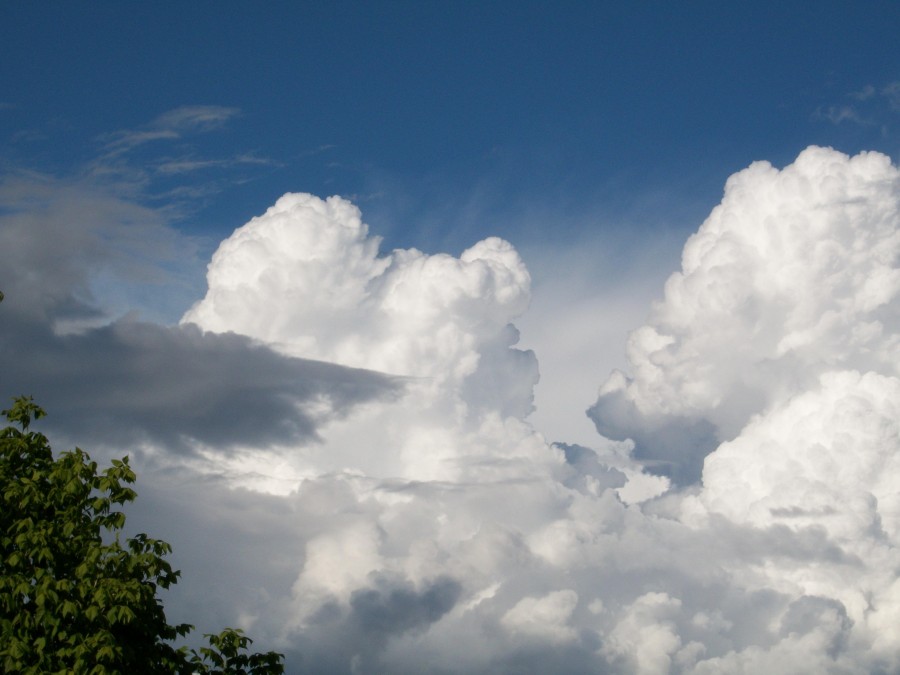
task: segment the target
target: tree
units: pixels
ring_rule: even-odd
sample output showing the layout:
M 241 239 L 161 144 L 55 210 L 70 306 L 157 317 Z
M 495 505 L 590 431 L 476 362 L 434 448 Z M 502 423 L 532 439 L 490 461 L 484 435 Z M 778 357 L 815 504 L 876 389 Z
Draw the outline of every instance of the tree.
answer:
M 130 486 L 136 478 L 126 456 L 101 472 L 87 454 L 78 448 L 54 457 L 47 437 L 30 429 L 31 423 L 46 414 L 30 397 L 19 397 L 10 409 L 1 412 L 11 424 L 0 432 L 0 667 L 4 672 L 31 673 L 139 674 L 174 673 L 265 675 L 284 672 L 281 653 L 247 654 L 250 639 L 239 630 L 227 629 L 217 635 L 207 635 L 209 646 L 196 651 L 171 644 L 194 628 L 187 624 L 169 625 L 157 591 L 176 583 L 180 574 L 165 559 L 172 546 L 142 534 L 120 541 L 126 515 L 119 509 L 137 497 Z

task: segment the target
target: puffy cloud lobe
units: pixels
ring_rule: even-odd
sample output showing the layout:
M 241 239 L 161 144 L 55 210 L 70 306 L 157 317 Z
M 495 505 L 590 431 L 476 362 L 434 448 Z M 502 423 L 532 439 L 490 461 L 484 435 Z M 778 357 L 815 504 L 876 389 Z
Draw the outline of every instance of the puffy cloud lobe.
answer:
M 716 654 L 708 637 L 702 640 L 690 672 L 849 672 L 892 667 L 895 644 L 883 634 L 898 617 L 897 451 L 900 380 L 897 376 L 897 293 L 900 283 L 897 265 L 900 241 L 900 178 L 887 157 L 868 152 L 852 158 L 828 149 L 810 148 L 782 172 L 760 162 L 728 180 L 724 199 L 684 248 L 682 271 L 669 278 L 664 300 L 655 307 L 649 324 L 633 332 L 628 348 L 634 376 L 613 373 L 590 412 L 601 432 L 635 439 L 637 456 L 676 465 L 672 475 L 685 484 L 703 478 L 697 491 L 669 497 L 681 522 L 699 532 L 718 529 L 724 521 L 744 530 L 741 562 L 729 565 L 732 587 L 777 591 L 780 633 Z M 865 658 L 854 645 L 867 644 Z
M 578 594 L 570 589 L 551 593 L 541 598 L 527 597 L 522 599 L 511 609 L 504 614 L 500 623 L 514 634 L 522 634 L 534 640 L 547 640 L 557 642 L 568 642 L 578 637 L 576 631 L 567 624 L 578 602 Z
M 798 564 L 797 560 L 776 557 L 756 570 L 745 572 L 749 583 L 822 598 L 842 618 L 835 633 L 828 633 L 829 620 L 818 622 L 813 632 L 822 640 L 831 640 L 830 652 L 841 652 L 852 628 L 869 639 L 874 653 L 888 653 L 896 647 L 882 635 L 887 625 L 898 620 L 898 545 L 900 541 L 898 481 L 900 378 L 870 372 L 836 371 L 823 374 L 815 387 L 754 418 L 735 440 L 724 443 L 706 459 L 698 502 L 688 498 L 683 506 L 687 523 L 712 513 L 725 515 L 730 521 L 758 528 L 786 528 L 796 536 L 816 531 L 828 539 L 818 548 L 818 565 Z
M 673 653 L 680 647 L 681 641 L 671 622 L 667 621 L 667 617 L 678 613 L 681 608 L 681 602 L 663 593 L 648 593 L 638 598 L 625 612 L 621 620 L 611 632 L 604 649 L 613 657 L 621 657 L 625 659 L 628 671 L 641 675 L 663 675 L 671 670 Z
M 220 245 L 209 266 L 207 296 L 186 313 L 184 321 L 196 323 L 206 330 L 236 332 L 255 337 L 294 355 L 324 359 L 347 365 L 412 376 L 461 379 L 477 369 L 480 343 L 494 339 L 528 305 L 530 278 L 513 246 L 497 238 L 486 239 L 465 251 L 458 259 L 447 255 L 426 255 L 416 250 L 398 250 L 385 257 L 378 257 L 379 237 L 370 237 L 357 207 L 337 196 L 323 200 L 308 194 L 286 194 L 262 216 L 253 219 Z
M 601 432 L 615 438 L 635 437 L 638 457 L 678 463 L 684 455 L 690 465 L 681 475 L 682 482 L 699 478 L 700 459 L 721 440 L 732 438 L 756 411 L 815 384 L 820 374 L 836 368 L 896 372 L 899 321 L 895 301 L 900 285 L 897 257 L 900 252 L 900 174 L 885 155 L 865 152 L 852 158 L 827 148 L 809 148 L 791 165 L 780 171 L 761 161 L 728 179 L 723 200 L 683 248 L 682 269 L 666 282 L 664 300 L 654 307 L 649 323 L 633 332 L 627 347 L 632 376 L 615 375 L 602 387 L 597 403 L 589 412 Z M 673 443 L 658 442 L 669 433 L 686 437 Z
M 900 544 L 900 495 L 897 491 L 900 472 L 900 379 L 870 372 L 863 375 L 851 370 L 823 374 L 820 386 L 798 396 L 768 414 L 754 419 L 735 440 L 723 444 L 705 460 L 702 499 L 708 509 L 725 514 L 730 520 L 765 526 L 776 522 L 797 528 L 818 525 L 840 542 L 851 543 L 868 536 L 882 536 Z
M 732 650 L 725 655 L 702 660 L 688 672 L 698 675 L 712 675 L 716 673 L 773 673 L 786 675 L 799 672 L 846 673 L 858 672 L 862 666 L 852 660 L 843 650 L 849 637 L 852 624 L 840 603 L 822 597 L 802 596 L 790 604 L 779 623 L 777 636 L 773 645 L 767 649 L 755 645 L 740 651 Z M 885 665 L 875 662 L 867 672 L 877 672 Z

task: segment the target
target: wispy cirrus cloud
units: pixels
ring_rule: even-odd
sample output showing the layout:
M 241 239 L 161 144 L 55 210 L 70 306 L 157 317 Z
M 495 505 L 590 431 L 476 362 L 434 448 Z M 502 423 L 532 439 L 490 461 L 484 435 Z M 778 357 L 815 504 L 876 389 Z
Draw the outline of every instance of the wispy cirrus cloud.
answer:
M 190 157 L 174 158 L 163 161 L 155 166 L 155 172 L 168 175 L 181 174 L 211 169 L 226 169 L 241 165 L 271 165 L 275 164 L 274 160 L 256 156 L 248 153 L 225 159 L 202 159 Z
M 900 112 L 900 81 L 893 81 L 881 89 L 881 94 L 889 103 L 891 109 L 897 112 Z
M 859 101 L 864 101 L 869 99 L 876 95 L 877 91 L 875 87 L 871 84 L 868 84 L 858 91 L 852 92 L 847 96 Z
M 162 128 L 168 128 L 180 130 L 209 131 L 220 128 L 232 119 L 241 114 L 240 108 L 209 105 L 189 105 L 179 107 L 164 113 L 155 119 L 152 125 Z
M 825 120 L 835 125 L 849 123 L 864 126 L 876 126 L 880 125 L 884 128 L 887 123 L 887 119 L 891 118 L 900 111 L 900 81 L 893 81 L 881 86 L 867 84 L 858 90 L 847 94 L 844 99 L 851 99 L 853 103 L 843 102 L 819 106 L 812 115 L 816 119 Z
M 846 122 L 850 122 L 862 125 L 872 124 L 861 117 L 860 113 L 852 106 L 848 105 L 843 105 L 839 106 L 829 106 L 816 110 L 816 117 L 820 119 L 825 119 L 836 125 Z
M 135 201 L 151 203 L 175 220 L 183 219 L 209 203 L 211 198 L 234 184 L 251 180 L 247 169 L 280 166 L 279 162 L 251 151 L 244 151 L 223 156 L 210 141 L 203 141 L 199 138 L 222 130 L 241 115 L 240 108 L 214 105 L 187 105 L 165 112 L 141 126 L 109 132 L 96 137 L 100 153 L 75 170 L 81 180 L 97 183 L 114 193 Z
M 162 140 L 170 140 L 182 138 L 185 134 L 203 133 L 219 129 L 225 126 L 227 122 L 240 114 L 240 109 L 231 107 L 202 105 L 193 105 L 176 108 L 160 115 L 142 128 L 121 130 L 102 135 L 98 139 L 104 144 L 105 156 L 113 157 L 150 142 Z

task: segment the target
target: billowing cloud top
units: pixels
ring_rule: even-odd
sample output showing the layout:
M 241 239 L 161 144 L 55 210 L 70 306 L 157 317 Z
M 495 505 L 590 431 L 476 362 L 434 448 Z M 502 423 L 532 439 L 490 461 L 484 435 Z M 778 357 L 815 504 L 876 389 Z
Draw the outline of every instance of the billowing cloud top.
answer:
M 677 464 L 673 471 L 682 478 L 698 478 L 699 461 L 718 441 L 733 437 L 753 414 L 815 384 L 822 373 L 837 368 L 897 372 L 898 352 L 896 297 L 900 289 L 898 211 L 899 173 L 886 156 L 867 152 L 851 158 L 830 149 L 810 147 L 793 164 L 780 171 L 761 161 L 728 179 L 723 200 L 683 248 L 682 269 L 666 282 L 664 299 L 654 307 L 648 324 L 632 332 L 627 348 L 633 375 L 614 374 L 602 387 L 599 400 L 590 413 L 601 432 L 613 437 L 635 437 L 640 455 Z
M 209 266 L 207 296 L 186 313 L 184 320 L 213 331 L 233 331 L 255 337 L 287 353 L 405 375 L 461 378 L 473 373 L 477 366 L 480 346 L 528 307 L 530 277 L 513 246 L 498 238 L 487 239 L 466 250 L 459 259 L 446 255 L 426 255 L 416 250 L 398 250 L 385 257 L 378 257 L 379 237 L 370 237 L 357 207 L 338 196 L 323 200 L 308 194 L 286 194 L 262 216 L 253 219 L 220 245 Z
M 323 200 L 309 194 L 286 194 L 263 214 L 235 231 L 216 251 L 208 268 L 209 293 L 186 313 L 182 321 L 215 332 L 233 331 L 258 340 L 287 355 L 323 360 L 407 377 L 407 394 L 399 406 L 405 413 L 398 419 L 397 409 L 375 411 L 351 428 L 334 429 L 328 457 L 298 464 L 300 474 L 352 468 L 379 476 L 436 479 L 479 474 L 485 462 L 531 458 L 531 445 L 518 442 L 533 431 L 523 429 L 514 439 L 497 440 L 495 431 L 480 439 L 487 427 L 503 429 L 505 418 L 522 419 L 531 411 L 533 387 L 538 377 L 535 355 L 512 348 L 519 336 L 510 321 L 527 309 L 531 277 L 513 246 L 495 236 L 477 243 L 457 258 L 445 254 L 427 255 L 413 248 L 379 256 L 379 238 L 370 236 L 357 207 L 338 196 Z M 357 452 L 360 441 L 370 446 L 367 454 Z M 361 440 L 335 440 L 344 432 Z

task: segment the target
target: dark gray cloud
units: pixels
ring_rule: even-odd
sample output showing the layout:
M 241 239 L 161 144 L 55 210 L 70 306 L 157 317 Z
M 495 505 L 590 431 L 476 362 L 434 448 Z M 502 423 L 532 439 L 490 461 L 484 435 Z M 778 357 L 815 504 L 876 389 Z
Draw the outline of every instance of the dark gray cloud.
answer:
M 841 629 L 833 636 L 827 649 L 829 656 L 834 657 L 845 646 L 852 623 L 843 604 L 831 598 L 804 595 L 791 603 L 781 622 L 780 632 L 783 637 L 787 637 L 793 634 L 803 635 L 815 630 L 818 626 L 827 625 L 830 620 L 836 620 Z
M 202 281 L 197 241 L 172 229 L 161 212 L 148 208 L 108 190 L 82 181 L 23 173 L 0 177 L 0 288 L 7 294 L 3 309 L 29 315 L 37 320 L 76 326 L 90 324 L 140 306 L 147 313 L 179 314 L 195 295 L 194 284 Z
M 80 334 L 57 335 L 45 324 L 0 306 L 0 363 L 4 392 L 30 394 L 51 413 L 47 423 L 84 443 L 126 443 L 137 440 L 153 441 L 173 451 L 186 452 L 192 440 L 224 450 L 240 445 L 260 447 L 275 443 L 315 441 L 317 425 L 343 415 L 358 403 L 396 395 L 402 387 L 402 381 L 376 373 L 308 360 L 284 357 L 241 336 L 205 334 L 194 326 L 168 327 L 126 320 Z M 316 412 L 307 409 L 315 403 Z
M 614 440 L 631 439 L 634 443 L 633 456 L 644 464 L 648 471 L 671 478 L 676 485 L 689 485 L 699 482 L 702 473 L 704 458 L 719 445 L 716 427 L 706 419 L 681 416 L 656 415 L 651 417 L 642 414 L 631 400 L 620 389 L 601 395 L 587 413 L 601 435 Z
M 291 673 L 321 673 L 351 675 L 357 673 L 383 672 L 430 672 L 427 666 L 419 659 L 413 671 L 409 671 L 395 663 L 386 663 L 383 659 L 387 644 L 408 634 L 421 634 L 453 609 L 464 590 L 462 584 L 453 578 L 442 576 L 424 583 L 420 589 L 401 579 L 391 580 L 382 575 L 372 579 L 371 586 L 354 591 L 347 607 L 335 602 L 326 604 L 317 611 L 312 623 L 302 634 L 293 636 L 291 643 L 296 651 L 289 651 Z
M 594 489 L 606 489 L 623 487 L 627 481 L 626 475 L 621 471 L 602 463 L 596 452 L 589 448 L 575 444 L 567 444 L 557 443 L 556 446 L 563 450 L 567 464 L 572 467 L 573 471 L 566 484 L 570 488 L 586 491 L 586 477 L 593 479 Z
M 423 590 L 419 591 L 405 586 L 383 588 L 379 587 L 354 591 L 350 599 L 351 621 L 359 631 L 369 636 L 377 643 L 382 643 L 392 636 L 419 629 L 423 629 L 436 621 L 453 608 L 461 593 L 463 587 L 456 580 L 444 577 L 436 580 Z

